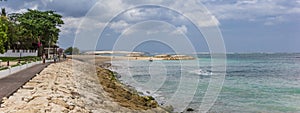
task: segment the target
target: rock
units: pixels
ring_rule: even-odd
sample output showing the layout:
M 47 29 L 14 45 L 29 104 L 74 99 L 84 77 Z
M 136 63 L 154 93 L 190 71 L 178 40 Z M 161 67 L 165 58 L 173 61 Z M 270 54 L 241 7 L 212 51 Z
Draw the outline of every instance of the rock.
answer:
M 150 92 L 148 91 L 145 92 L 148 94 L 150 94 Z
M 71 94 L 71 95 L 76 97 L 80 97 L 80 94 L 77 92 L 72 91 Z
M 143 96 L 143 98 L 147 101 L 156 100 L 151 96 Z
M 69 110 L 73 110 L 75 107 L 75 105 L 71 105 L 67 107 Z
M 34 88 L 34 86 L 29 86 L 25 85 L 21 87 L 24 89 L 26 89 L 33 90 Z
M 50 96 L 45 99 L 50 100 L 52 99 L 52 96 Z
M 29 109 L 19 110 L 18 113 L 36 113 L 40 110 L 36 109 L 30 108 Z
M 77 61 L 69 60 L 61 63 L 51 64 L 31 80 L 27 83 L 9 98 L 3 98 L 3 104 L 1 104 L 0 113 L 13 112 L 57 112 L 61 113 L 65 112 L 76 113 L 82 113 L 97 112 L 101 113 L 114 112 L 124 112 L 135 113 L 139 112 L 144 113 L 165 113 L 165 110 L 156 108 L 152 109 L 154 106 L 158 106 L 153 97 L 147 96 L 138 96 L 138 92 L 132 87 L 127 89 L 123 84 L 119 83 L 117 78 L 120 77 L 118 74 L 102 68 L 97 68 L 97 70 L 103 77 L 104 81 L 100 81 L 98 76 L 94 72 L 96 71 L 93 65 Z M 98 82 L 104 82 L 107 86 L 105 87 Z M 105 88 L 112 91 L 106 93 Z M 114 100 L 117 98 L 110 98 L 112 97 L 116 97 L 121 100 Z M 122 107 L 120 101 L 124 102 Z M 78 69 L 73 70 L 74 67 Z M 112 79 L 113 76 L 116 79 Z M 124 101 L 123 99 L 127 100 L 129 101 Z
M 38 96 L 28 96 L 30 97 L 26 97 L 22 98 L 23 101 L 28 102 L 29 102 L 37 97 L 40 97 Z
M 7 97 L 3 97 L 2 100 L 3 101 L 7 100 Z
M 49 102 L 51 102 L 58 105 L 62 106 L 66 108 L 70 107 L 69 106 L 66 102 L 58 99 L 54 99 Z
M 195 110 L 192 108 L 187 108 L 186 112 L 187 111 L 190 112 Z
M 169 112 L 173 112 L 174 110 L 173 106 L 171 105 L 167 106 L 162 107 L 165 109 L 165 110 Z
M 61 87 L 59 87 L 58 86 L 57 91 L 60 91 L 64 93 L 68 94 L 72 93 L 70 91 Z
M 121 78 L 121 75 L 116 72 L 113 72 L 113 75 L 117 78 Z

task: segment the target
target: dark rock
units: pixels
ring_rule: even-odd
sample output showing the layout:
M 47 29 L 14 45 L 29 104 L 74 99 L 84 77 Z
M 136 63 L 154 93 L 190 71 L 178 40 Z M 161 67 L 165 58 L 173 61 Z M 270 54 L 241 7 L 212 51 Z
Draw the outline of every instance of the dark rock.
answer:
M 121 78 L 121 75 L 116 72 L 113 72 L 114 76 L 117 78 Z
M 144 99 L 147 101 L 156 100 L 151 96 L 144 96 Z
M 194 109 L 192 108 L 187 108 L 186 112 L 187 111 L 194 111 Z
M 142 92 L 138 92 L 139 95 L 144 95 L 144 93 Z
M 170 106 L 164 106 L 163 108 L 167 111 L 171 113 L 174 111 L 174 110 L 173 106 L 169 105 Z
M 80 94 L 77 92 L 73 92 L 72 90 L 71 95 L 76 97 L 80 97 Z
M 150 92 L 148 91 L 145 92 L 148 94 L 150 94 Z

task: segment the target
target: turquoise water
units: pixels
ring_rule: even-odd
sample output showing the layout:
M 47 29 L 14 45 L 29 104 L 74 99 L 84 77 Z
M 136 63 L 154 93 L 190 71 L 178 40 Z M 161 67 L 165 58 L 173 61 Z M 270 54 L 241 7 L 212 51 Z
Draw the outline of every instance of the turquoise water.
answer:
M 209 112 L 300 112 L 300 54 L 228 54 L 227 59 L 226 74 L 221 91 Z M 181 61 L 156 61 L 152 62 L 146 61 L 116 61 L 112 62 L 114 66 L 114 70 L 118 72 L 121 76 L 120 80 L 124 83 L 135 87 L 138 91 L 142 92 L 146 95 L 153 95 L 160 104 L 170 104 L 176 108 L 175 111 L 182 111 L 183 108 L 189 107 L 197 110 L 202 103 L 206 91 L 212 76 L 220 74 L 220 72 L 213 72 L 212 69 L 210 55 L 197 55 L 198 59 L 197 60 Z M 175 92 L 183 86 L 182 95 L 174 97 Z M 175 98 L 178 100 L 182 99 L 187 101 L 170 101 Z M 188 96 L 192 96 L 192 100 L 188 101 Z M 200 66 L 194 66 L 195 63 Z M 182 79 L 186 77 L 191 79 Z

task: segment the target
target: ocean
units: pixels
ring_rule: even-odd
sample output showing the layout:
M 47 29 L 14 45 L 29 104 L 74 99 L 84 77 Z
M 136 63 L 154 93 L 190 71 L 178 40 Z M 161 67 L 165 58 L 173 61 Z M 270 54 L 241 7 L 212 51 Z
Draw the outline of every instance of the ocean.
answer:
M 208 108 L 209 112 L 300 112 L 300 54 L 294 53 L 250 53 L 248 54 L 227 54 L 225 79 L 223 81 L 220 92 L 215 96 L 216 100 L 214 102 L 212 97 L 211 99 L 214 104 Z M 192 108 L 197 112 L 200 106 L 207 104 L 205 100 L 208 91 L 209 84 L 213 85 L 217 83 L 210 82 L 213 77 L 219 73 L 212 71 L 211 58 L 210 54 L 198 54 L 196 60 L 173 60 L 153 61 L 153 62 L 137 60 L 125 61 L 113 61 L 112 64 L 113 65 L 112 70 L 117 72 L 121 76 L 120 81 L 133 87 L 145 95 L 151 95 L 162 105 L 172 105 L 175 109 L 175 111 L 180 112 L 186 110 L 186 108 Z

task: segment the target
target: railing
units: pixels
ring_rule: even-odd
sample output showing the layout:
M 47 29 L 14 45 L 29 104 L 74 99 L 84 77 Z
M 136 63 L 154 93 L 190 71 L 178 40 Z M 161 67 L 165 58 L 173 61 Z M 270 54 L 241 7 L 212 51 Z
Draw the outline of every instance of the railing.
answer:
M 2 54 L 0 54 L 0 57 L 19 57 L 22 56 L 20 57 L 29 56 L 37 56 L 37 51 L 33 50 L 14 50 L 16 51 L 12 50 L 8 50 L 6 53 Z

